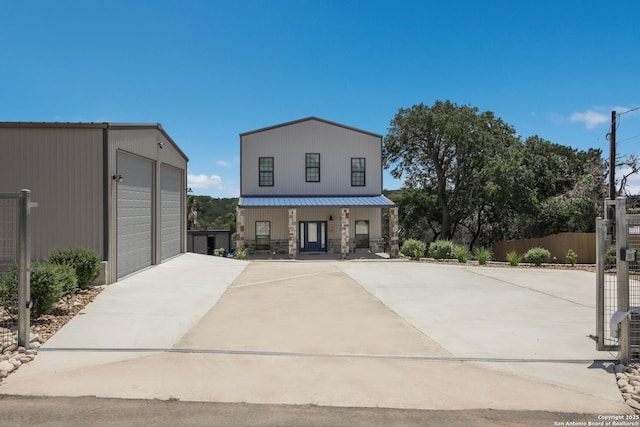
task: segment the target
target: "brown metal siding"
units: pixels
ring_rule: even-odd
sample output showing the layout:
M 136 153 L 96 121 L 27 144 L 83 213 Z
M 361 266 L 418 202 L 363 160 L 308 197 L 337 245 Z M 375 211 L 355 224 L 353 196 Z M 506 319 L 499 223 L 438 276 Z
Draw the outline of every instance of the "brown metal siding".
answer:
M 381 156 L 382 145 L 381 138 L 373 135 L 315 120 L 309 120 L 241 136 L 241 195 L 376 195 L 382 193 Z M 258 181 L 258 157 L 274 157 L 274 187 L 260 187 Z M 320 153 L 321 163 L 320 182 L 309 183 L 305 182 L 305 153 Z M 366 187 L 351 187 L 351 157 L 364 157 L 366 161 Z
M 17 192 L 24 188 L 32 191 L 32 201 L 38 202 L 38 207 L 32 210 L 32 258 L 44 259 L 52 248 L 74 246 L 92 249 L 104 257 L 103 250 L 103 193 L 102 128 L 77 127 L 73 128 L 53 127 L 0 127 L 0 192 Z

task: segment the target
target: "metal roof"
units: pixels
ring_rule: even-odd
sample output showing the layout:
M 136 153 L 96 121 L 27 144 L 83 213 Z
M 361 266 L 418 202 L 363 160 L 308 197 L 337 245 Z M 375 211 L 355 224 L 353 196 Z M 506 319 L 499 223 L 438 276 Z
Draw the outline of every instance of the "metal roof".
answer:
M 101 122 L 0 122 L 0 128 L 82 128 L 105 129 L 121 130 L 132 129 L 157 129 L 174 147 L 188 162 L 189 158 L 168 134 L 164 129 L 160 123 L 123 123 Z
M 288 197 L 267 197 L 263 196 L 249 197 L 239 197 L 238 207 L 301 207 L 308 206 L 312 207 L 317 206 L 352 207 L 392 207 L 396 205 L 393 202 L 383 195 L 377 196 L 348 196 L 344 197 L 324 196 L 308 196 L 298 197 L 294 196 Z
M 240 132 L 240 137 L 252 134 L 282 127 L 288 126 L 299 123 L 312 120 L 324 123 L 358 132 L 380 138 L 382 138 L 382 136 L 378 134 L 360 129 L 348 126 L 342 124 L 317 117 L 313 116 L 300 119 L 258 129 L 241 133 Z

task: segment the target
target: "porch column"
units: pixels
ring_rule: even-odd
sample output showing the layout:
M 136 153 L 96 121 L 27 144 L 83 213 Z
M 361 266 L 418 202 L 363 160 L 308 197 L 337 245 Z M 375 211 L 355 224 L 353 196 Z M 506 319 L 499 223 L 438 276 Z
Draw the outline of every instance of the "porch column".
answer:
M 288 232 L 289 239 L 288 246 L 289 254 L 289 258 L 296 259 L 297 253 L 297 229 L 298 231 L 297 222 L 297 213 L 296 208 L 288 208 L 288 226 L 289 234 Z
M 236 212 L 236 250 L 241 250 L 245 248 L 245 209 L 243 208 L 237 207 Z
M 389 218 L 390 254 L 391 258 L 397 258 L 399 251 L 399 237 L 398 214 L 398 207 L 393 207 L 389 209 Z
M 341 208 L 341 259 L 347 259 L 349 255 L 350 249 L 349 243 L 350 239 L 349 220 L 349 208 Z

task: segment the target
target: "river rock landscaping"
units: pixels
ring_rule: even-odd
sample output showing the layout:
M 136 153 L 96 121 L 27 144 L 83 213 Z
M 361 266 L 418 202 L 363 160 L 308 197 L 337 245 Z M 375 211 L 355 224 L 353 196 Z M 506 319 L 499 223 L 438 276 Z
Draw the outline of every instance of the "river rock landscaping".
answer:
M 17 321 L 8 315 L 0 317 L 0 382 L 11 373 L 16 371 L 20 366 L 33 360 L 37 354 L 38 348 L 84 308 L 88 304 L 103 290 L 105 286 L 97 286 L 79 290 L 75 295 L 60 300 L 52 311 L 48 314 L 40 316 L 31 320 L 30 338 L 28 348 L 18 346 L 17 337 Z

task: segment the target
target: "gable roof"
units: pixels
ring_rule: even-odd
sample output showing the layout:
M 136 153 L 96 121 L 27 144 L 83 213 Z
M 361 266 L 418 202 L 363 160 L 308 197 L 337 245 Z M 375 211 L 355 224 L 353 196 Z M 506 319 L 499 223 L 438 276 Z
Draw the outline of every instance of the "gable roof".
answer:
M 339 127 L 357 132 L 376 137 L 381 138 L 383 137 L 378 134 L 372 132 L 366 131 L 327 120 L 313 116 L 300 119 L 283 123 L 254 130 L 242 133 L 240 133 L 240 137 L 248 135 L 288 126 L 307 121 L 316 121 Z
M 21 122 L 0 122 L 0 128 L 84 128 L 121 130 L 130 129 L 156 129 L 171 143 L 181 156 L 188 161 L 188 157 L 163 128 L 160 123 L 124 123 L 102 122 Z

